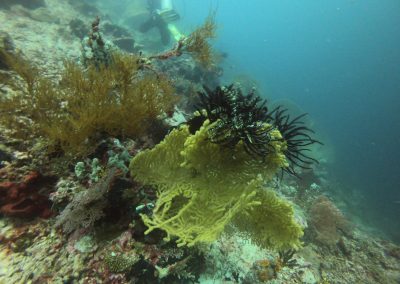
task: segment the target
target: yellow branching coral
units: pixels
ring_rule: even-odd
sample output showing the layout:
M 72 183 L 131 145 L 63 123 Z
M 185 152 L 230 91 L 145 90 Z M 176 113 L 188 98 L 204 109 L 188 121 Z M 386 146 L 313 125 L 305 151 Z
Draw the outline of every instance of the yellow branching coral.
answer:
M 136 55 L 113 54 L 112 65 L 98 67 L 90 66 L 85 70 L 75 63 L 67 61 L 59 85 L 40 75 L 39 71 L 20 58 L 10 59 L 10 65 L 22 80 L 19 84 L 14 84 L 17 94 L 10 97 L 2 97 L 0 101 L 1 122 L 22 136 L 31 134 L 45 138 L 53 145 L 60 147 L 66 152 L 73 153 L 84 153 L 89 147 L 94 145 L 93 141 L 104 135 L 136 137 L 143 134 L 157 117 L 172 109 L 176 99 L 173 95 L 173 89 L 167 79 L 150 72 L 141 72 Z
M 233 223 L 240 231 L 249 236 L 252 241 L 258 245 L 265 248 L 276 248 L 280 250 L 290 247 L 298 248 L 301 244 L 299 239 L 303 234 L 301 226 L 294 221 L 294 213 L 290 203 L 282 199 L 278 198 L 276 194 L 271 190 L 263 190 L 257 192 L 256 198 L 261 204 L 237 215 Z
M 208 131 L 212 126 L 207 119 L 201 128 L 194 134 L 190 134 L 189 129 L 186 125 L 174 130 L 159 144 L 151 150 L 145 150 L 132 159 L 130 167 L 132 176 L 138 181 L 156 186 L 158 190 L 158 199 L 151 218 L 142 214 L 143 220 L 148 227 L 147 233 L 157 228 L 166 231 L 168 240 L 172 236 L 177 237 L 178 245 L 186 245 L 190 246 L 202 242 L 210 242 L 216 239 L 225 227 L 229 223 L 238 215 L 247 212 L 255 212 L 256 208 L 262 206 L 262 200 L 258 200 L 264 181 L 269 179 L 282 167 L 286 166 L 286 159 L 282 153 L 285 143 L 276 138 L 271 144 L 275 151 L 264 160 L 258 160 L 246 153 L 242 144 L 238 144 L 232 149 L 209 142 Z M 285 221 L 284 226 L 295 226 L 291 208 L 287 206 L 287 211 L 281 210 L 277 211 L 275 215 L 282 215 L 276 220 Z M 292 234 L 283 238 L 285 244 L 289 245 L 297 243 L 298 235 Z M 279 138 L 279 131 L 274 131 L 270 134 Z M 284 229 L 278 228 L 281 232 L 285 233 Z M 277 228 L 274 222 L 273 230 Z M 274 210 L 276 206 L 269 209 Z
M 271 179 L 275 174 L 279 168 L 286 166 L 286 159 L 281 149 L 286 146 L 284 142 L 279 140 L 281 137 L 279 131 L 273 129 L 270 134 L 272 138 L 270 144 L 275 150 L 264 160 L 255 158 L 247 153 L 244 149 L 243 142 L 239 142 L 235 148 L 224 147 L 218 144 L 210 142 L 209 135 L 210 131 L 218 121 L 212 124 L 206 121 L 199 132 L 194 135 L 188 137 L 185 143 L 185 151 L 180 154 L 184 157 L 186 167 L 202 174 L 205 179 L 215 179 L 215 182 L 220 181 L 237 183 L 239 180 L 243 185 L 259 177 L 265 180 Z

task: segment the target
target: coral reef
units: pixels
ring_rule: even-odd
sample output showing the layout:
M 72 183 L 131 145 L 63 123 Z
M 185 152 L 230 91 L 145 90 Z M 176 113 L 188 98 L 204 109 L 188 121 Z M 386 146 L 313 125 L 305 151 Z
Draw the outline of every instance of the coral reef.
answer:
M 335 205 L 325 196 L 319 196 L 314 202 L 311 206 L 309 211 L 310 219 L 310 224 L 316 235 L 315 237 L 318 242 L 325 245 L 335 245 L 339 239 L 342 234 L 351 235 L 351 227 L 349 222 Z
M 255 200 L 261 203 L 261 204 L 243 212 L 240 212 L 233 222 L 238 229 L 245 235 L 248 235 L 251 240 L 260 247 L 279 249 L 281 250 L 290 247 L 299 247 L 301 244 L 299 239 L 303 234 L 302 227 L 296 223 L 294 223 L 294 212 L 291 204 L 278 198 L 274 192 L 265 190 L 257 192 Z
M 215 125 L 209 131 L 210 140 L 214 143 L 220 144 L 224 146 L 233 147 L 241 141 L 244 145 L 246 150 L 249 154 L 263 158 L 275 150 L 270 146 L 273 139 L 279 139 L 285 142 L 285 148 L 283 151 L 289 163 L 282 169 L 293 175 L 298 176 L 295 170 L 295 166 L 304 169 L 308 169 L 313 162 L 318 163 L 316 159 L 310 157 L 304 154 L 304 152 L 310 150 L 306 147 L 320 142 L 310 137 L 307 132 L 313 132 L 312 130 L 302 125 L 301 119 L 305 115 L 301 115 L 291 120 L 285 109 L 281 110 L 281 106 L 271 111 L 270 111 L 265 100 L 256 95 L 253 89 L 245 96 L 238 86 L 231 85 L 226 87 L 218 87 L 213 90 L 211 90 L 204 85 L 205 93 L 199 92 L 200 98 L 200 102 L 197 106 L 197 112 L 193 118 L 189 120 L 190 130 L 193 134 L 207 118 Z M 274 138 L 270 135 L 274 129 L 280 130 L 281 138 Z
M 270 134 L 272 128 L 266 124 L 270 119 L 266 102 L 252 92 L 245 96 L 242 94 L 241 90 L 233 85 L 226 87 L 218 87 L 213 91 L 204 86 L 206 93 L 199 93 L 200 97 L 200 104 L 197 106 L 198 110 L 197 115 L 189 122 L 191 132 L 194 133 L 205 120 L 209 119 L 211 123 L 216 123 L 213 127 L 209 129 L 209 137 L 212 142 L 233 148 L 242 140 L 245 149 L 249 154 L 259 156 L 263 158 L 274 150 L 270 145 L 272 138 Z
M 113 44 L 119 48 L 124 51 L 131 52 L 135 52 L 136 50 L 135 45 L 135 41 L 133 37 L 133 36 L 129 30 L 120 26 L 108 22 L 103 25 L 103 29 L 105 34 L 112 38 L 112 40 Z
M 89 164 L 88 162 L 86 166 L 85 163 L 81 161 L 76 164 L 74 168 L 74 171 L 77 178 L 81 181 L 88 178 L 90 183 L 95 183 L 99 181 L 102 170 L 100 163 L 98 158 L 93 158 Z
M 21 5 L 27 8 L 32 9 L 36 9 L 36 8 L 45 6 L 45 1 L 43 0 L 2 0 L 0 4 L 0 8 L 9 8 L 13 5 Z
M 318 162 L 317 160 L 304 153 L 309 150 L 309 146 L 315 144 L 322 144 L 321 142 L 311 137 L 310 134 L 315 132 L 303 124 L 305 123 L 300 120 L 307 114 L 303 114 L 291 119 L 286 109 L 281 106 L 279 106 L 271 112 L 274 125 L 278 128 L 283 137 L 286 142 L 286 146 L 285 155 L 291 164 L 284 170 L 293 175 L 297 175 L 295 168 L 296 167 L 304 169 L 311 169 L 310 165 Z
M 3 234 L 8 237 L 0 242 L 0 260 L 2 265 L 0 267 L 0 281 L 4 281 L 7 283 L 47 283 L 51 282 L 55 283 L 59 283 L 77 280 L 84 266 L 84 260 L 87 255 L 76 254 L 72 254 L 67 251 L 63 245 L 63 241 L 52 231 L 48 223 L 41 222 L 34 225 L 30 225 L 20 229 L 18 232 L 6 225 L 2 224 L 0 236 Z M 20 253 L 13 253 L 11 258 L 3 247 L 15 247 L 17 240 L 27 240 L 22 244 Z M 4 264 L 5 271 L 2 269 Z
M 233 226 L 228 229 L 234 231 L 222 234 L 219 240 L 210 245 L 210 248 L 206 250 L 206 254 L 207 268 L 204 274 L 201 276 L 200 283 L 209 283 L 218 282 L 222 279 L 230 283 L 244 283 L 248 284 L 255 283 L 269 283 L 270 280 L 277 281 L 272 283 L 302 283 L 297 278 L 302 270 L 308 271 L 308 267 L 304 260 L 297 255 L 288 257 L 284 257 L 286 261 L 282 261 L 282 256 L 288 254 L 288 251 L 280 251 L 279 253 L 261 248 L 244 236 L 241 232 L 237 232 Z M 290 275 L 290 281 L 286 278 Z M 296 266 L 290 264 L 296 263 Z
M 7 163 L 11 162 L 14 158 L 14 156 L 11 149 L 0 142 L 0 169 L 4 167 Z
M 190 53 L 193 54 L 194 58 L 198 60 L 205 68 L 210 67 L 214 62 L 212 49 L 207 40 L 211 39 L 215 37 L 216 24 L 215 23 L 215 12 L 209 15 L 204 24 L 191 33 L 188 37 L 184 39 L 185 50 Z
M 281 267 L 289 267 L 291 268 L 297 265 L 297 263 L 295 259 L 293 259 L 293 257 L 296 252 L 296 251 L 292 249 L 287 249 L 289 250 L 279 251 L 279 256 L 277 259 L 277 261 Z
M 158 70 L 170 78 L 174 78 L 172 83 L 177 93 L 182 95 L 180 100 L 177 104 L 177 106 L 181 112 L 186 112 L 185 117 L 190 118 L 195 109 L 194 105 L 198 97 L 198 92 L 203 91 L 203 85 L 206 85 L 213 89 L 220 84 L 220 79 L 223 74 L 223 70 L 220 66 L 216 65 L 210 68 L 205 68 L 200 65 L 189 57 L 185 56 L 181 57 L 176 57 L 169 60 L 163 60 L 153 61 L 153 66 Z
M 58 227 L 62 227 L 65 233 L 70 233 L 80 228 L 91 228 L 95 222 L 105 215 L 103 211 L 107 205 L 106 198 L 107 191 L 108 192 L 115 177 L 117 169 L 115 168 L 111 168 L 102 179 L 97 183 L 95 187 L 87 190 L 83 190 L 76 194 L 74 196 L 72 200 L 62 212 L 61 214 L 57 216 L 55 226 Z
M 165 230 L 169 236 L 177 236 L 179 245 L 192 245 L 199 242 L 209 242 L 216 239 L 226 225 L 234 219 L 237 227 L 246 233 L 260 246 L 280 248 L 300 245 L 299 238 L 302 234 L 302 228 L 294 222 L 292 209 L 289 203 L 279 199 L 271 192 L 260 189 L 262 183 L 271 179 L 279 169 L 285 169 L 289 167 L 286 161 L 285 154 L 292 158 L 293 146 L 288 153 L 287 147 L 292 138 L 304 135 L 301 128 L 293 128 L 299 117 L 289 123 L 285 121 L 287 128 L 282 128 L 289 142 L 280 133 L 277 126 L 283 125 L 279 109 L 269 113 L 266 103 L 251 92 L 246 96 L 237 88 L 232 85 L 212 91 L 205 87 L 206 94 L 200 92 L 200 102 L 197 112 L 187 125 L 171 132 L 167 138 L 152 150 L 148 150 L 138 154 L 131 162 L 131 174 L 140 182 L 157 186 L 159 194 L 152 218 L 142 214 L 143 221 L 149 228 L 148 233 L 157 228 Z M 274 123 L 272 114 L 278 112 Z M 207 209 L 197 206 L 207 204 Z M 252 216 L 251 220 L 247 220 L 248 216 Z M 214 214 L 212 218 L 207 214 Z
M 82 41 L 82 58 L 81 60 L 84 66 L 88 66 L 93 65 L 97 68 L 104 66 L 110 66 L 112 59 L 112 53 L 116 51 L 116 49 L 110 41 L 103 39 L 103 35 L 101 34 L 99 26 L 100 24 L 100 18 L 101 17 L 97 16 L 91 25 L 91 30 L 89 36 L 85 37 Z
M 63 150 L 67 153 L 83 153 L 89 150 L 104 133 L 114 136 L 135 137 L 144 134 L 149 127 L 159 116 L 173 108 L 173 104 L 177 100 L 167 79 L 150 74 L 139 75 L 138 65 L 136 56 L 120 54 L 113 54 L 113 64 L 106 68 L 89 67 L 86 71 L 76 64 L 71 62 L 66 63 L 60 86 L 55 85 L 49 80 L 40 76 L 38 70 L 30 65 L 20 57 L 16 60 L 9 59 L 12 67 L 24 81 L 19 84 L 12 85 L 19 91 L 16 95 L 9 97 L 1 97 L 0 104 L 1 121 L 19 137 L 28 137 L 32 136 L 45 137 L 53 148 Z
M 8 56 L 13 54 L 15 51 L 15 47 L 13 41 L 11 37 L 8 33 L 1 31 L 0 34 L 0 70 L 8 70 L 10 67 L 7 61 Z
M 128 272 L 131 268 L 132 270 L 133 265 L 139 261 L 139 256 L 134 253 L 133 254 L 121 253 L 110 252 L 108 253 L 107 253 L 104 259 L 105 263 L 110 271 L 110 272 L 115 273 L 121 273 Z
M 125 148 L 118 139 L 114 139 L 113 142 L 113 147 L 108 151 L 107 152 L 108 159 L 107 164 L 108 167 L 115 167 L 120 170 L 125 174 L 129 173 L 129 169 L 127 166 L 130 162 L 131 158 L 132 158 L 126 147 Z
M 253 263 L 253 266 L 251 272 L 247 274 L 244 282 L 246 283 L 259 282 L 264 283 L 274 279 L 278 278 L 278 274 L 281 272 L 284 267 L 293 268 L 297 265 L 297 260 L 292 258 L 295 252 L 295 251 L 290 249 L 286 251 L 279 251 L 279 256 L 274 259 L 270 259 L 268 258 L 259 260 Z
M 262 191 L 263 180 L 271 179 L 279 168 L 285 166 L 286 161 L 281 149 L 284 143 L 274 139 L 271 145 L 275 150 L 264 160 L 255 159 L 246 153 L 243 144 L 239 143 L 234 149 L 222 148 L 217 144 L 210 142 L 208 134 L 212 125 L 207 119 L 203 125 L 194 135 L 190 134 L 188 126 L 183 126 L 172 131 L 161 143 L 151 150 L 143 151 L 133 158 L 130 166 L 131 174 L 137 181 L 156 186 L 159 192 L 157 202 L 152 217 L 142 215 L 143 220 L 149 228 L 148 233 L 157 228 L 165 230 L 169 236 L 178 237 L 178 245 L 193 245 L 200 242 L 210 242 L 216 239 L 236 214 L 247 212 L 256 212 L 265 218 L 264 213 L 274 212 L 276 225 L 282 220 L 282 226 L 274 226 L 270 228 L 268 222 L 264 222 L 259 232 L 272 237 L 276 233 L 285 234 L 277 238 L 272 238 L 263 244 L 267 246 L 289 246 L 299 244 L 298 239 L 301 235 L 301 228 L 294 222 L 291 207 L 271 193 L 260 195 L 269 197 L 264 199 L 267 203 L 263 204 L 258 199 L 257 192 Z M 279 132 L 272 132 L 271 135 L 279 136 Z M 280 227 L 281 231 L 272 232 Z M 273 206 L 267 209 L 269 205 Z
M 65 179 L 61 178 L 57 183 L 55 187 L 55 191 L 51 193 L 50 192 L 49 198 L 53 203 L 53 208 L 57 209 L 64 208 L 73 198 L 81 189 L 80 185 L 75 181 L 71 179 Z
M 107 168 L 115 168 L 120 171 L 121 171 L 123 175 L 127 174 L 129 170 L 127 166 L 132 158 L 126 147 L 117 139 L 107 139 L 102 141 L 101 141 L 96 151 L 101 151 L 98 154 L 99 158 L 95 157 L 92 159 L 88 158 L 84 161 L 80 161 L 75 164 L 74 171 L 75 175 L 82 184 L 86 184 L 91 185 L 99 181 L 102 175 L 103 175 Z
M 54 177 L 46 177 L 41 175 L 37 172 L 31 172 L 24 177 L 23 181 L 19 182 L 15 182 L 5 181 L 0 183 L 0 213 L 10 217 L 29 218 L 39 217 L 44 218 L 48 218 L 53 215 L 51 208 L 51 203 L 46 195 L 40 193 L 48 187 L 55 183 Z
M 81 39 L 82 39 L 89 34 L 89 29 L 84 22 L 80 19 L 76 18 L 76 19 L 71 20 L 68 25 L 73 35 Z
M 85 2 L 73 0 L 68 0 L 69 4 L 71 4 L 73 8 L 81 14 L 88 17 L 92 18 L 102 14 L 102 13 L 95 5 Z
M 204 68 L 211 68 L 215 62 L 211 46 L 208 41 L 215 37 L 216 24 L 215 23 L 215 15 L 211 14 L 206 20 L 204 24 L 199 27 L 186 37 L 183 37 L 179 40 L 174 48 L 166 52 L 157 55 L 153 55 L 148 57 L 149 60 L 155 59 L 159 59 L 163 60 L 168 59 L 172 57 L 178 57 L 184 54 L 189 54 L 193 56 Z
M 114 52 L 119 48 L 134 49 L 146 40 L 130 26 L 135 42 L 128 31 L 114 24 L 93 5 L 74 0 L 64 1 L 2 1 L 0 14 L 0 76 L 0 283 L 272 283 L 398 283 L 400 278 L 399 247 L 351 226 L 333 202 L 348 199 L 348 192 L 339 198 L 328 178 L 321 171 L 323 164 L 314 165 L 314 156 L 307 148 L 318 142 L 300 112 L 291 118 L 283 107 L 272 108 L 257 96 L 257 91 L 249 87 L 243 92 L 235 85 L 217 88 L 222 69 L 217 64 L 207 39 L 214 37 L 215 24 L 213 16 L 192 34 L 180 40 L 173 50 L 147 57 L 148 49 L 137 55 Z M 281 168 L 292 174 L 275 178 Z M 185 96 L 178 106 L 174 92 Z M 26 6 L 47 3 L 38 9 L 30 10 Z M 332 200 L 317 196 L 322 194 L 330 196 Z M 86 54 L 81 54 L 81 42 Z M 26 3 L 25 7 L 11 4 Z

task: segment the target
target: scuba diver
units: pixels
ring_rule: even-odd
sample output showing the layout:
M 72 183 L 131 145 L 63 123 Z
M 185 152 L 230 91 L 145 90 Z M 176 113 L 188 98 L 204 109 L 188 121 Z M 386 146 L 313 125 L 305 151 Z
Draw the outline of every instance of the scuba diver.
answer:
M 172 0 L 148 0 L 148 7 L 150 11 L 150 18 L 140 26 L 140 32 L 146 32 L 152 28 L 156 27 L 160 33 L 162 44 L 167 45 L 170 41 L 171 35 L 176 39 L 174 40 L 178 40 L 182 35 L 177 29 L 175 25 L 171 24 L 171 22 L 178 20 L 180 17 L 178 13 L 173 9 Z

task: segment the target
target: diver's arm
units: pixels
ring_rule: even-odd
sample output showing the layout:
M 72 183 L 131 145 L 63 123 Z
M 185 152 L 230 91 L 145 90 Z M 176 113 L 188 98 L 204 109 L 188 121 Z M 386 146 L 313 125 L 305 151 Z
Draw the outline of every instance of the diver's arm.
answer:
M 159 9 L 156 10 L 156 12 L 161 18 L 163 20 L 167 23 L 170 23 L 179 19 L 180 18 L 179 14 L 175 11 L 172 2 L 172 0 L 160 0 L 159 4 L 160 4 Z
M 172 35 L 175 40 L 179 41 L 183 36 L 177 28 L 172 22 L 178 19 L 179 19 L 179 15 L 174 9 L 172 2 L 172 0 L 160 0 L 160 10 L 157 11 L 158 15 L 167 23 L 167 27 L 169 31 Z

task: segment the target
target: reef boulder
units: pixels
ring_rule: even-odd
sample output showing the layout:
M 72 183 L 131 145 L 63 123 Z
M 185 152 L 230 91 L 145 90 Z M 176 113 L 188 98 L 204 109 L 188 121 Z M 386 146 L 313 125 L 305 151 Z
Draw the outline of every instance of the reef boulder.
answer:
M 48 218 L 52 215 L 51 207 L 51 203 L 48 198 L 48 195 L 43 194 L 43 190 L 55 182 L 55 178 L 43 176 L 37 172 L 31 172 L 24 177 L 22 182 L 17 182 L 5 181 L 0 183 L 0 212 L 6 216 L 24 218 L 31 218 L 35 217 Z
M 36 8 L 45 6 L 45 1 L 43 0 L 4 0 L 0 1 L 0 9 L 3 8 L 8 8 L 13 5 L 21 5 L 27 8 L 32 9 L 36 9 Z

